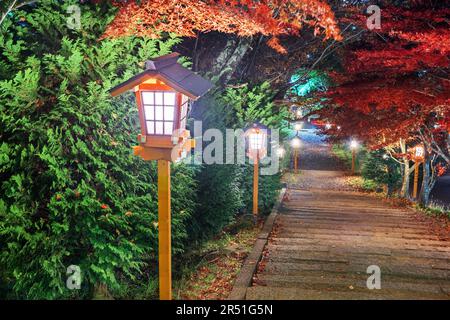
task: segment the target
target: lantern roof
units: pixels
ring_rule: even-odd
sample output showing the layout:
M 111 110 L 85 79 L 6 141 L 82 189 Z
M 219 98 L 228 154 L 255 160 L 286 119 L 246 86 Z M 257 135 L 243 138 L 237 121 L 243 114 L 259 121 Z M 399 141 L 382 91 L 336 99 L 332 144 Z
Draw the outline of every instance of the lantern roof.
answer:
M 145 71 L 134 76 L 128 80 L 118 85 L 110 90 L 111 96 L 117 96 L 129 90 L 151 78 L 158 78 L 169 86 L 176 90 L 195 100 L 207 93 L 213 86 L 211 82 L 205 79 L 188 69 L 178 63 L 179 53 L 172 53 L 146 61 L 145 66 L 146 67 Z

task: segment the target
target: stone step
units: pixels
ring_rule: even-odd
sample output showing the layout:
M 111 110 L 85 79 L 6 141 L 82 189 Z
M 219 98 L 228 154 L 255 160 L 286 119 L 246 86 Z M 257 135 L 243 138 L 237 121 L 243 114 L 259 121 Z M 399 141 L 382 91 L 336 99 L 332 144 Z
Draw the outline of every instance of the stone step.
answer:
M 375 253 L 354 253 L 316 252 L 300 252 L 280 249 L 276 251 L 270 251 L 266 257 L 268 261 L 301 263 L 306 261 L 310 261 L 326 263 L 344 263 L 349 264 L 351 263 L 371 265 L 377 265 L 381 267 L 399 266 L 435 269 L 450 271 L 450 264 L 448 259 L 438 259 L 422 258 L 406 256 L 401 256 L 383 255 Z
M 294 288 L 286 287 L 282 288 L 262 286 L 252 287 L 247 289 L 246 298 L 248 300 L 367 300 L 371 299 L 410 300 L 447 300 L 448 296 L 444 294 L 419 293 L 391 290 L 384 290 L 381 293 L 380 290 L 370 290 L 370 292 L 362 292 L 351 290 L 347 292 L 319 290 L 311 290 L 299 288 Z
M 356 274 L 358 273 L 330 273 L 322 271 L 305 271 L 300 275 L 262 275 L 258 276 L 257 283 L 258 286 L 281 287 L 291 287 L 318 290 L 325 290 L 342 291 L 355 290 L 363 292 L 369 290 L 366 283 L 369 275 L 364 273 Z M 450 290 L 450 281 L 441 281 L 422 279 L 410 279 L 403 277 L 398 277 L 382 274 L 380 278 L 381 287 L 380 292 L 384 290 L 396 290 L 418 292 L 423 292 L 437 294 L 442 294 L 446 295 Z
M 434 259 L 442 259 L 446 261 L 450 264 L 450 252 L 441 252 L 418 250 L 411 250 L 387 248 L 384 246 L 364 246 L 346 245 L 346 246 L 318 244 L 300 244 L 302 245 L 288 243 L 282 244 L 275 242 L 271 242 L 266 246 L 269 251 L 277 251 L 281 250 L 303 252 L 327 252 L 343 254 L 353 254 L 351 253 L 364 254 L 391 255 L 398 257 L 406 256 L 405 257 L 429 258 Z
M 290 276 L 303 275 L 303 271 L 323 271 L 331 273 L 365 273 L 369 265 L 366 263 L 357 263 L 353 262 L 349 263 L 324 263 L 313 261 L 305 261 L 300 263 L 273 261 L 268 260 L 264 266 L 263 270 L 263 274 L 268 275 L 292 275 Z M 421 279 L 445 281 L 449 281 L 450 277 L 450 272 L 435 269 L 425 268 L 418 266 L 414 267 L 394 266 L 384 266 L 380 268 L 383 275 L 389 275 L 414 279 Z
M 423 239 L 417 238 L 413 239 L 406 237 L 401 237 L 397 238 L 393 237 L 386 237 L 386 235 L 374 234 L 373 236 L 365 235 L 356 235 L 348 236 L 344 235 L 324 234 L 309 234 L 305 232 L 283 232 L 283 237 L 293 239 L 308 239 L 327 240 L 347 241 L 347 243 L 352 244 L 352 243 L 359 244 L 368 243 L 375 244 L 377 241 L 386 243 L 391 242 L 397 241 L 399 243 L 421 245 L 427 245 L 439 247 L 448 247 L 448 242 L 439 240 Z
M 385 225 L 389 227 L 398 227 L 402 226 L 405 227 L 414 228 L 426 230 L 428 228 L 425 226 L 417 226 L 417 222 L 415 221 L 399 220 L 386 218 L 382 218 L 375 216 L 352 215 L 348 215 L 344 214 L 340 215 L 336 213 L 336 214 L 323 215 L 317 214 L 298 214 L 294 215 L 288 214 L 282 214 L 277 218 L 282 221 L 321 223 L 323 224 L 329 221 L 338 224 L 350 223 L 350 224 L 354 223 L 358 225 L 369 225 L 378 224 Z
M 278 236 L 275 238 L 271 238 L 270 243 L 280 245 L 301 245 L 310 244 L 332 246 L 336 247 L 341 246 L 347 246 L 364 247 L 368 244 L 366 239 L 361 240 L 357 239 L 350 243 L 346 240 L 338 239 L 334 238 L 324 239 L 312 237 L 299 237 L 295 238 L 282 236 Z M 418 250 L 428 252 L 441 252 L 448 253 L 450 252 L 450 248 L 445 241 L 433 242 L 430 244 L 425 244 L 419 241 L 415 241 L 408 239 L 390 239 L 389 244 L 389 248 L 394 250 L 397 249 L 405 250 L 411 252 Z M 375 247 L 380 246 L 386 247 L 386 240 L 374 238 L 370 240 L 370 245 Z
M 370 228 L 364 228 L 360 229 L 356 228 L 341 228 L 331 229 L 324 227 L 323 228 L 315 227 L 314 228 L 306 226 L 301 225 L 297 226 L 293 224 L 285 225 L 286 224 L 279 225 L 278 230 L 289 233 L 303 233 L 312 235 L 315 234 L 334 234 L 344 236 L 384 236 L 388 238 L 399 239 L 397 238 L 406 239 L 418 239 L 435 240 L 439 241 L 439 237 L 423 232 L 406 232 L 411 229 L 398 230 L 396 229 L 394 230 L 383 227 L 373 227 L 370 231 Z
M 385 227 L 376 226 L 370 227 L 363 227 L 359 228 L 355 226 L 349 226 L 346 228 L 342 226 L 337 226 L 334 228 L 323 225 L 304 223 L 287 223 L 283 222 L 277 224 L 279 228 L 288 231 L 293 231 L 306 232 L 309 234 L 330 234 L 353 235 L 373 235 L 378 234 L 399 237 L 411 237 L 409 238 L 420 237 L 420 239 L 427 238 L 431 240 L 437 240 L 440 239 L 436 236 L 420 230 L 415 230 L 408 228 L 398 228 L 392 229 Z

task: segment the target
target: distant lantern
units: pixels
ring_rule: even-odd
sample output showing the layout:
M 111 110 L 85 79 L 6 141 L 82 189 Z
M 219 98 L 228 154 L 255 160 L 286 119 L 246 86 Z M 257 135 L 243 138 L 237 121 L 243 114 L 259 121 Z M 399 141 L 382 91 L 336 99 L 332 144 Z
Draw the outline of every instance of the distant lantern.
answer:
M 424 148 L 420 146 L 417 146 L 415 149 L 415 154 L 416 158 L 423 158 L 424 156 Z
M 245 134 L 247 146 L 247 153 L 250 158 L 255 158 L 256 156 L 260 159 L 267 155 L 267 144 L 268 128 L 260 123 L 253 123 L 250 127 L 245 130 Z
M 350 143 L 350 147 L 352 150 L 356 150 L 359 146 L 359 144 L 356 140 L 352 140 Z
M 180 146 L 180 154 L 191 147 L 189 138 L 191 134 L 186 129 L 186 125 L 190 104 L 206 93 L 213 86 L 210 82 L 177 63 L 179 53 L 172 53 L 147 61 L 145 71 L 118 85 L 110 91 L 112 96 L 116 96 L 130 90 L 135 92 L 141 128 L 141 134 L 137 137 L 141 148 L 135 148 L 135 154 L 142 153 L 143 148 L 154 148 L 159 149 L 158 155 L 155 155 L 156 159 L 161 156 L 167 160 L 171 149 Z
M 300 131 L 303 127 L 303 123 L 299 122 L 298 122 L 294 124 L 294 130 L 296 131 Z
M 284 158 L 285 153 L 285 149 L 281 146 L 277 148 L 277 153 L 278 157 L 282 158 L 283 156 Z
M 415 147 L 413 153 L 414 151 L 414 161 L 418 162 L 422 162 L 424 161 L 425 151 L 423 146 L 421 145 L 419 145 Z
M 299 149 L 301 146 L 301 141 L 299 137 L 298 136 L 294 136 L 296 137 L 292 138 L 291 142 L 291 146 L 295 149 Z
M 246 139 L 247 153 L 249 158 L 253 160 L 253 212 L 254 222 L 257 223 L 258 209 L 258 205 L 259 181 L 259 168 L 259 159 L 265 157 L 267 153 L 267 140 L 269 129 L 265 126 L 259 123 L 254 123 L 245 130 L 244 134 Z
M 355 174 L 356 170 L 356 162 L 357 152 L 356 152 L 359 147 L 359 142 L 354 139 L 352 139 L 350 143 L 350 148 L 352 152 L 352 161 L 351 168 L 352 174 Z

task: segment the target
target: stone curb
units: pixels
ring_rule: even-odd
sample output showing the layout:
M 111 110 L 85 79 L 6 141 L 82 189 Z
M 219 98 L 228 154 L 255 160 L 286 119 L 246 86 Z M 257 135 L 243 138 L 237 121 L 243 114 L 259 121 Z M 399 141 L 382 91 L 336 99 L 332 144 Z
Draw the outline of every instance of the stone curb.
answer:
M 251 284 L 254 273 L 256 272 L 257 266 L 262 257 L 262 253 L 267 242 L 269 235 L 272 229 L 280 206 L 287 188 L 282 188 L 276 203 L 275 204 L 262 229 L 258 236 L 251 252 L 244 262 L 244 263 L 234 283 L 232 291 L 227 299 L 228 300 L 245 300 L 247 289 Z

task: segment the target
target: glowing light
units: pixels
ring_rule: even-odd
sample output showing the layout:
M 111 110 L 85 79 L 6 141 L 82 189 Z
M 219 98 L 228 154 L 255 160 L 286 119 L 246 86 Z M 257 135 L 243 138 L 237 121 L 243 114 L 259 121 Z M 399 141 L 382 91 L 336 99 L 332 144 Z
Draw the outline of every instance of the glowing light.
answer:
M 301 130 L 303 126 L 302 123 L 295 123 L 294 126 L 294 130 L 299 131 Z
M 300 138 L 296 137 L 294 137 L 291 141 L 291 146 L 296 149 L 300 148 L 301 144 L 301 142 Z
M 341 130 L 341 126 L 337 126 L 337 129 L 340 130 Z
M 328 122 L 325 126 L 326 131 L 327 130 L 330 130 L 332 127 L 333 126 L 329 123 Z
M 359 147 L 359 143 L 355 140 L 352 140 L 350 143 L 350 148 L 353 150 L 357 149 Z
M 420 146 L 417 146 L 415 149 L 415 155 L 417 158 L 421 158 L 424 157 L 424 148 Z
M 282 147 L 278 147 L 277 150 L 277 154 L 279 158 L 280 156 L 280 158 L 284 156 L 285 154 L 285 149 Z
M 255 131 L 249 134 L 249 145 L 250 149 L 255 150 L 259 150 L 263 148 L 264 141 L 265 135 L 261 132 L 259 130 Z
M 386 160 L 390 157 L 386 154 L 383 154 L 383 159 Z
M 142 91 L 142 100 L 144 111 L 144 115 L 146 123 L 147 134 L 152 135 L 171 135 L 174 129 L 176 98 L 176 94 L 172 92 Z

